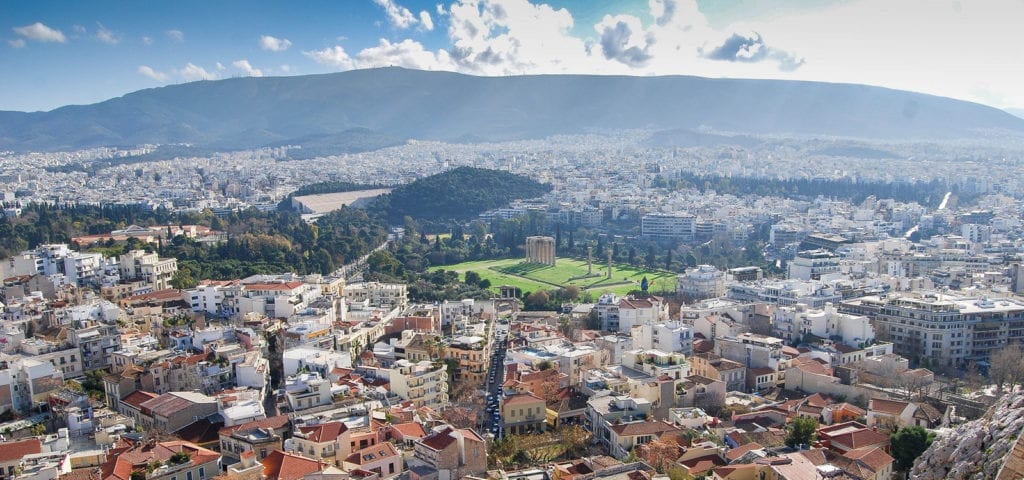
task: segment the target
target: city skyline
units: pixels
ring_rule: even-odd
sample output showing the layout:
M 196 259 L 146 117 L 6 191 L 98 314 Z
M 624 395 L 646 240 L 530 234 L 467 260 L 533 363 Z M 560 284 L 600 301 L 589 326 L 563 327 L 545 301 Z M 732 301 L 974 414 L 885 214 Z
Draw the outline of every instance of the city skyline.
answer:
M 0 96 L 0 110 L 49 110 L 63 105 L 94 103 L 140 89 L 206 79 L 314 74 L 391 65 L 481 75 L 555 74 L 695 75 L 713 77 L 769 78 L 867 84 L 946 96 L 1009 109 L 1024 107 L 1024 56 L 1008 39 L 1013 26 L 1024 20 L 1024 2 L 904 2 L 805 0 L 770 6 L 754 1 L 551 1 L 499 0 L 443 2 L 395 0 L 367 0 L 355 2 L 306 2 L 298 7 L 280 2 L 152 3 L 105 2 L 84 4 L 70 2 L 8 3 L 0 6 L 0 62 L 6 66 L 0 77 L 6 88 Z

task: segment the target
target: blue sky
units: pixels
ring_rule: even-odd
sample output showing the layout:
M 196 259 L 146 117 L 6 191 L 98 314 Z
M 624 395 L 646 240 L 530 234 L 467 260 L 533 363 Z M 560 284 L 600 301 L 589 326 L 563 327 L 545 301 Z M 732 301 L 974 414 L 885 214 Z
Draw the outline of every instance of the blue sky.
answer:
M 860 83 L 919 91 L 980 102 L 998 107 L 1024 107 L 1024 49 L 1018 48 L 1019 25 L 1024 25 L 1024 2 L 1019 0 L 953 1 L 919 0 L 631 0 L 437 0 L 180 1 L 5 1 L 0 6 L 0 110 L 48 110 L 62 105 L 92 103 L 140 89 L 190 81 L 246 75 L 295 75 L 392 65 L 484 75 L 567 73 L 652 75 L 687 74 L 715 77 L 775 78 Z

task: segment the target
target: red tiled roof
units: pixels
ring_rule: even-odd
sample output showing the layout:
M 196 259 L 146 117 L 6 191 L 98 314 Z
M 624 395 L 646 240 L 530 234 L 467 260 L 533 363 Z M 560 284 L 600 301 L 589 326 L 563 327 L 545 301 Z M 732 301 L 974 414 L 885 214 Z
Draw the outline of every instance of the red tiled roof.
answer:
M 384 458 L 399 456 L 398 452 L 394 445 L 388 442 L 384 442 L 354 452 L 345 459 L 345 462 L 360 465 L 378 460 Z
M 99 480 L 101 477 L 99 468 L 95 467 L 88 467 L 82 468 L 75 469 L 68 473 L 61 474 L 58 480 Z
M 504 399 L 502 405 L 506 407 L 509 406 L 514 406 L 522 404 L 545 403 L 544 400 L 530 393 L 525 393 L 508 396 Z
M 615 425 L 611 425 L 610 429 L 616 432 L 617 436 L 655 435 L 660 435 L 666 432 L 675 431 L 680 431 L 679 427 L 663 421 L 647 421 L 643 422 L 638 422 Z
M 899 416 L 906 408 L 910 404 L 907 402 L 877 398 L 873 398 L 869 400 L 869 411 L 886 414 L 888 415 Z
M 854 449 L 870 446 L 888 445 L 889 441 L 889 436 L 869 429 L 863 429 L 846 433 L 832 437 L 831 441 L 832 445 L 839 444 Z
M 690 475 L 698 475 L 718 466 L 724 466 L 725 462 L 718 454 L 710 454 L 681 462 L 685 466 L 687 467 Z
M 343 422 L 335 421 L 312 426 L 305 426 L 298 428 L 301 432 L 307 435 L 307 439 L 312 442 L 317 443 L 331 442 L 337 440 L 338 436 L 348 430 L 347 426 Z
M 298 480 L 309 474 L 322 471 L 326 466 L 322 462 L 304 457 L 298 454 L 276 450 L 261 461 L 264 468 L 263 474 L 267 480 Z
M 425 437 L 427 434 L 422 425 L 417 422 L 406 422 L 393 425 L 392 428 L 398 432 L 404 437 L 421 438 Z
M 123 402 L 137 409 L 142 409 L 142 403 L 152 399 L 157 398 L 157 394 L 140 390 L 133 392 L 120 401 Z
M 850 459 L 859 460 L 867 465 L 875 472 L 881 470 L 890 465 L 894 462 L 894 458 L 892 457 L 881 448 L 877 447 L 863 447 L 848 451 L 843 456 Z
M 35 438 L 4 443 L 0 444 L 0 462 L 8 462 L 20 459 L 27 455 L 41 453 L 41 442 Z
M 454 442 L 457 440 L 452 434 L 453 431 L 450 427 L 434 433 L 422 439 L 420 443 L 425 446 L 437 451 L 441 451 L 445 449 Z
M 751 442 L 745 444 L 729 450 L 726 454 L 726 458 L 730 461 L 733 461 L 738 459 L 747 453 L 754 450 L 758 450 L 763 448 L 761 445 L 755 442 Z
M 101 467 L 104 480 L 129 480 L 133 471 L 143 471 L 148 464 L 158 460 L 165 463 L 170 460 L 172 456 L 179 452 L 184 452 L 188 454 L 192 462 L 197 466 L 217 461 L 220 457 L 219 453 L 198 446 L 192 443 L 184 441 L 171 441 L 152 444 L 144 444 L 135 446 L 116 453 L 115 449 L 108 452 L 107 460 Z

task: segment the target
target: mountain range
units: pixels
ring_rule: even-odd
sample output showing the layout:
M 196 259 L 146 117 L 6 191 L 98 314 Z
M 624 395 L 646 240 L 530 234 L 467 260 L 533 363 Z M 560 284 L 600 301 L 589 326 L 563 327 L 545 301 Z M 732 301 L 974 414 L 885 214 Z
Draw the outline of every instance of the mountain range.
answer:
M 579 75 L 545 75 L 489 77 L 388 67 L 328 74 L 284 77 L 242 78 L 196 82 L 143 90 L 95 104 L 63 107 L 47 112 L 0 112 L 0 150 L 53 150 L 146 144 L 189 144 L 210 148 L 229 149 L 279 145 L 306 145 L 320 153 L 367 150 L 397 144 L 409 139 L 457 141 L 495 141 L 627 129 L 675 132 L 666 138 L 713 132 L 726 135 L 780 135 L 882 139 L 932 140 L 1008 134 L 1024 136 L 1024 119 L 984 105 L 923 94 L 860 85 L 778 80 L 719 79 L 685 76 L 640 77 Z

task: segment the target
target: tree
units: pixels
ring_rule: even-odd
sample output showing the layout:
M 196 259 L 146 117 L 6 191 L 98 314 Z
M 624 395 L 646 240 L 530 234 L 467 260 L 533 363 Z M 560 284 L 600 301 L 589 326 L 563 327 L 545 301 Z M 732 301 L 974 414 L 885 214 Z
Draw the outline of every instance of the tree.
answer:
M 481 278 L 480 274 L 474 271 L 469 271 L 465 272 L 465 279 L 464 284 L 471 285 L 475 286 L 480 284 Z
M 818 422 L 816 419 L 808 417 L 797 417 L 789 424 L 788 432 L 785 438 L 785 445 L 795 448 L 799 445 L 810 445 L 816 439 L 817 435 Z
M 1012 390 L 1017 385 L 1024 381 L 1024 353 L 1019 344 L 1011 344 L 991 354 L 990 360 L 989 377 L 1000 391 L 1006 385 Z
M 896 469 L 902 471 L 909 471 L 913 466 L 914 462 L 931 444 L 935 438 L 934 434 L 919 426 L 912 426 L 901 429 L 890 436 L 892 456 L 896 461 Z
M 657 472 L 664 473 L 670 465 L 674 464 L 676 459 L 680 457 L 680 451 L 679 446 L 676 442 L 657 439 L 642 445 L 636 449 L 638 456 L 654 468 Z
M 540 310 L 545 309 L 550 300 L 550 296 L 546 290 L 539 290 L 531 293 L 524 299 L 524 305 L 526 310 Z
M 186 267 L 182 267 L 174 273 L 170 283 L 173 288 L 181 290 L 194 288 L 198 283 L 193 276 L 190 268 Z

